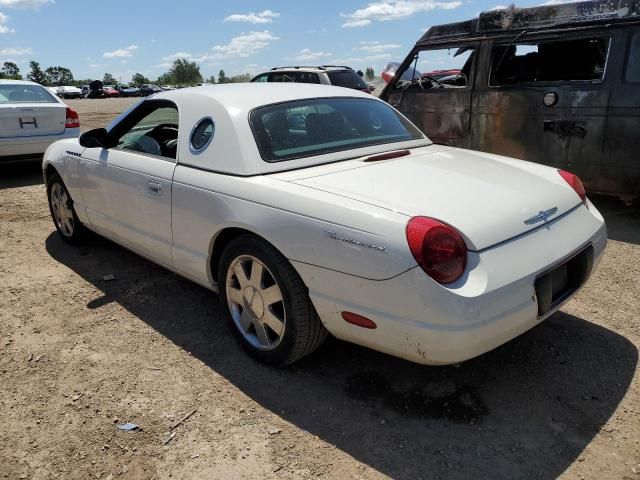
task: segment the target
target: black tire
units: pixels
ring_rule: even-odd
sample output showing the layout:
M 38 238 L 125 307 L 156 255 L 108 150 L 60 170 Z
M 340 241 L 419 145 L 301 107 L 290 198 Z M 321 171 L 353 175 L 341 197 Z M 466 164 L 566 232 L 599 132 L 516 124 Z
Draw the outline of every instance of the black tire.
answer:
M 220 300 L 232 331 L 244 350 L 252 357 L 266 364 L 278 366 L 288 365 L 315 351 L 324 341 L 329 334 L 322 324 L 308 295 L 307 289 L 299 276 L 287 259 L 272 246 L 263 240 L 253 235 L 242 235 L 229 243 L 222 254 L 217 275 L 220 292 Z M 234 321 L 228 304 L 226 279 L 228 271 L 234 261 L 239 257 L 248 255 L 254 257 L 264 264 L 272 275 L 281 291 L 285 315 L 284 332 L 277 346 L 270 350 L 262 350 L 257 348 L 248 341 Z
M 54 172 L 47 177 L 47 195 L 51 216 L 57 231 L 64 241 L 71 244 L 79 244 L 86 240 L 88 234 L 88 230 L 79 220 L 74 207 L 73 201 L 60 176 Z M 57 184 L 66 195 L 67 205 L 70 209 L 72 214 L 72 223 L 73 227 L 70 234 L 62 227 L 56 217 L 52 200 L 52 193 L 55 189 Z

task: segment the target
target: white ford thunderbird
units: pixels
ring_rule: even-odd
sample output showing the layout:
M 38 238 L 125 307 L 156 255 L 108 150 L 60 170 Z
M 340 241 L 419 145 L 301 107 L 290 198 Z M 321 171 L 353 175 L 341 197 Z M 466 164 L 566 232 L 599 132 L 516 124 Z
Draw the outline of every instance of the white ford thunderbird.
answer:
M 579 178 L 567 172 L 527 162 L 432 144 L 413 124 L 387 104 L 365 93 L 329 86 L 294 84 L 238 84 L 207 86 L 161 93 L 140 101 L 106 128 L 86 132 L 80 139 L 58 141 L 46 151 L 43 167 L 52 217 L 63 240 L 76 243 L 90 229 L 191 280 L 218 292 L 233 331 L 248 353 L 262 361 L 279 365 L 288 364 L 317 349 L 329 332 L 339 338 L 420 363 L 447 364 L 463 361 L 488 351 L 521 334 L 550 316 L 583 285 L 600 259 L 607 242 L 603 218 L 587 198 Z

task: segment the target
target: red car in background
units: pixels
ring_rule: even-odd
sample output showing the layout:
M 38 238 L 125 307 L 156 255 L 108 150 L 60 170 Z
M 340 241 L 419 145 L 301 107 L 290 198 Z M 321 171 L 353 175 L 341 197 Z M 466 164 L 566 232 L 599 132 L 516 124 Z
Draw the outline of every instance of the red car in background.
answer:
M 104 85 L 103 90 L 105 97 L 118 97 L 120 93 L 116 90 L 114 86 L 108 85 L 109 86 Z

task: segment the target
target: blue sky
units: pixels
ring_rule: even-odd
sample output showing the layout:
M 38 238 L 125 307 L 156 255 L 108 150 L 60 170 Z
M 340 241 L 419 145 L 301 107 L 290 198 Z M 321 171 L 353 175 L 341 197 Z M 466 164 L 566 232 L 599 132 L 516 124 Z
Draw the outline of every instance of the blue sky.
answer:
M 166 70 L 171 61 L 178 56 L 190 58 L 198 62 L 205 77 L 224 69 L 227 75 L 249 72 L 253 74 L 278 65 L 339 63 L 363 69 L 372 65 L 377 73 L 390 60 L 402 60 L 411 46 L 429 26 L 472 18 L 482 11 L 497 7 L 500 0 L 421 0 L 337 1 L 330 0 L 264 1 L 246 1 L 184 0 L 179 2 L 128 0 L 111 0 L 100 2 L 65 0 L 0 0 L 0 61 L 14 60 L 26 75 L 29 59 L 39 61 L 43 67 L 60 65 L 70 68 L 77 79 L 101 78 L 106 71 L 125 82 L 137 71 L 153 79 Z M 521 7 L 538 5 L 545 0 L 527 1 L 517 3 Z

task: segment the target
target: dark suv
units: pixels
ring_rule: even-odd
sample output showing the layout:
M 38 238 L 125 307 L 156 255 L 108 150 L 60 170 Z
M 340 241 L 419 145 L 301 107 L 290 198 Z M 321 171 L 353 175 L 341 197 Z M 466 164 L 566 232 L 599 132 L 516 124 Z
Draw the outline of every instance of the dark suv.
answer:
M 301 66 L 279 67 L 273 68 L 268 72 L 262 73 L 253 78 L 250 82 L 286 82 L 309 83 L 332 85 L 354 89 L 367 92 L 371 92 L 370 86 L 365 83 L 362 77 L 351 68 L 346 66 L 322 65 L 324 66 Z

